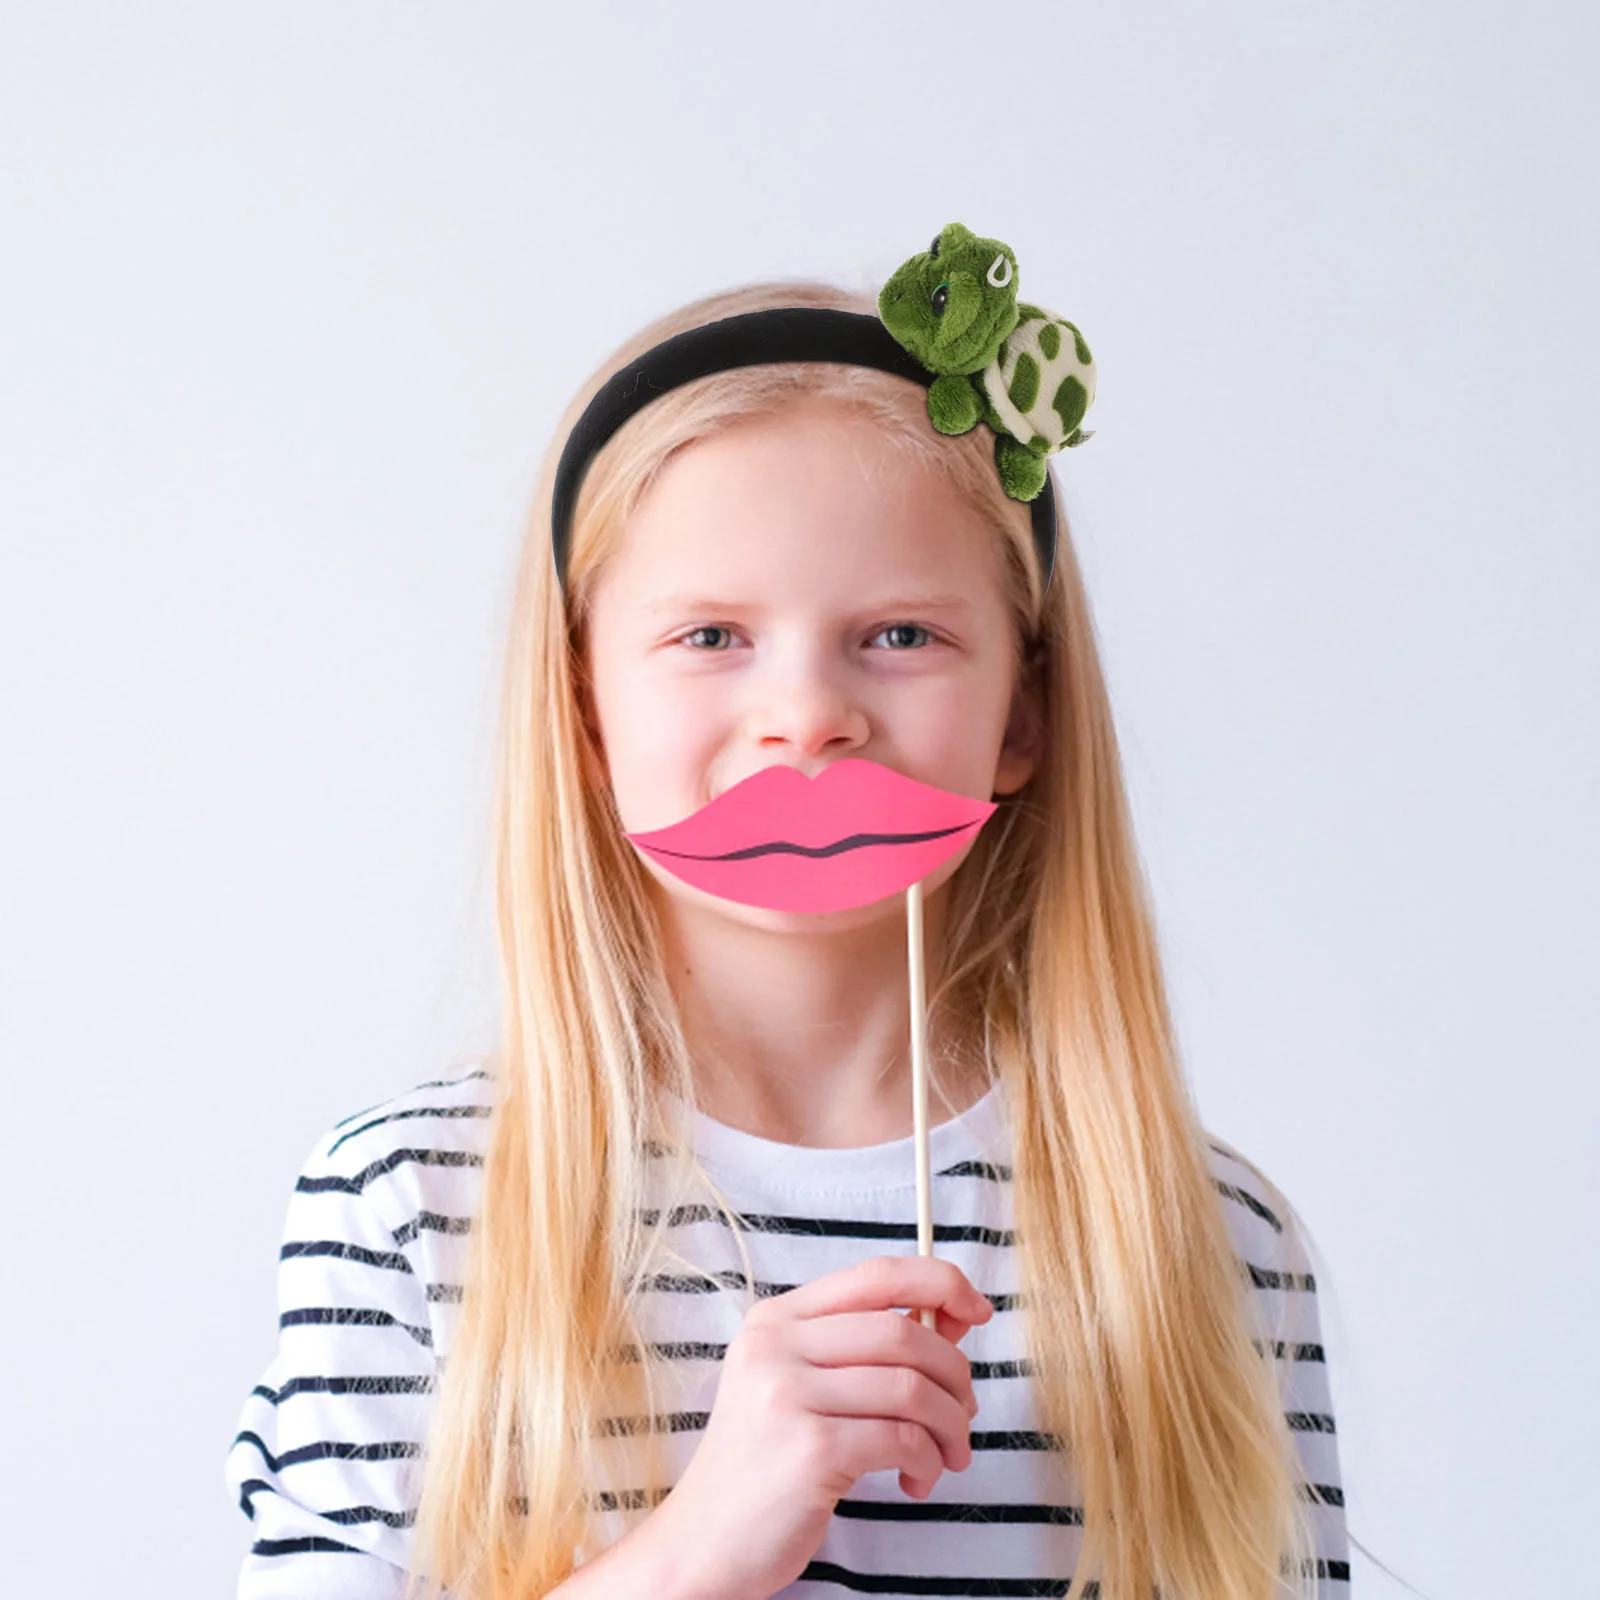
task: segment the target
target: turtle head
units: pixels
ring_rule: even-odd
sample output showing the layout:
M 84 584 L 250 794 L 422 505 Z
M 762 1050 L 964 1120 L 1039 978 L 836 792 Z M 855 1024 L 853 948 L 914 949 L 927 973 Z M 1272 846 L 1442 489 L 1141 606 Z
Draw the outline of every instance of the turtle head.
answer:
M 999 240 L 980 238 L 957 222 L 944 227 L 926 250 L 907 259 L 886 281 L 878 298 L 879 315 L 893 337 L 927 368 L 942 374 L 971 374 L 987 366 L 1018 321 L 1016 255 Z

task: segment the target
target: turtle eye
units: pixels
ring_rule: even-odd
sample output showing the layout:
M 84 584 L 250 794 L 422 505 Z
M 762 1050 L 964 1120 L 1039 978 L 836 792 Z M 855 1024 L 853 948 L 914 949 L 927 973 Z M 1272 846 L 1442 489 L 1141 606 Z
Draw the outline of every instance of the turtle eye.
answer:
M 931 298 L 931 303 L 933 311 L 936 316 L 942 316 L 945 310 L 948 299 L 948 293 L 949 285 L 947 281 L 939 284 L 933 292 Z
M 937 259 L 940 245 L 940 236 L 936 235 L 933 240 L 928 253 L 931 259 Z

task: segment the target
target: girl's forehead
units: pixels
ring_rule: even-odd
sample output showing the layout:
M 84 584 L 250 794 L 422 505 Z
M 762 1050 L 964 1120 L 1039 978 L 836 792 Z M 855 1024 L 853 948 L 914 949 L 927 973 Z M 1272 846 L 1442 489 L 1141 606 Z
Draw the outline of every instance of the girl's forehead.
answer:
M 929 571 L 975 582 L 993 565 L 998 535 L 954 490 L 945 472 L 899 449 L 866 424 L 823 415 L 746 422 L 683 447 L 667 460 L 625 521 L 617 553 L 619 569 L 657 586 L 668 576 L 696 570 L 779 582 L 831 573 L 843 580 Z

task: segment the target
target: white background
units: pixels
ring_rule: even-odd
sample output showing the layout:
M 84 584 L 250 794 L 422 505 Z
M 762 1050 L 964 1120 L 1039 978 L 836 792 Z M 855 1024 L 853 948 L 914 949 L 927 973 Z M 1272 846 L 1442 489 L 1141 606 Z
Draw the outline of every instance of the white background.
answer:
M 1206 1121 L 1279 1179 L 1313 1229 L 1352 1532 L 1429 1600 L 1586 1593 L 1594 1581 L 1597 851 L 1596 24 L 1580 4 L 712 5 L 145 4 L 7 5 L 0 12 L 0 752 L 0 1045 L 7 1074 L 6 1591 L 66 1600 L 230 1594 L 251 1529 L 221 1483 L 238 1412 L 274 1349 L 276 1246 L 297 1166 L 327 1126 L 492 1044 L 497 1000 L 486 904 L 486 794 L 500 618 L 538 455 L 570 393 L 615 343 L 676 302 L 752 278 L 808 273 L 872 287 L 951 219 L 1013 245 L 1025 292 L 1080 323 L 1101 367 L 1093 443 L 1058 462 L 1090 582 L 1192 1080 Z M 1407 1592 L 1357 1550 L 1357 1595 Z

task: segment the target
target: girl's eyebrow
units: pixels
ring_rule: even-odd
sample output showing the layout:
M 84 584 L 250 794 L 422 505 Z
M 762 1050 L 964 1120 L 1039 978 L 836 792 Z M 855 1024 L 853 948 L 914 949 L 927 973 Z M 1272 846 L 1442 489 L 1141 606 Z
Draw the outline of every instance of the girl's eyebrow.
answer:
M 642 609 L 651 613 L 685 611 L 691 612 L 720 611 L 738 608 L 738 603 L 685 593 L 663 596 L 645 603 Z
M 680 612 L 712 614 L 740 611 L 765 612 L 768 608 L 762 605 L 699 594 L 684 593 L 659 597 L 646 603 L 644 609 L 649 613 Z M 890 596 L 882 601 L 865 603 L 853 608 L 860 611 L 879 612 L 918 612 L 971 610 L 972 601 L 959 593 Z

